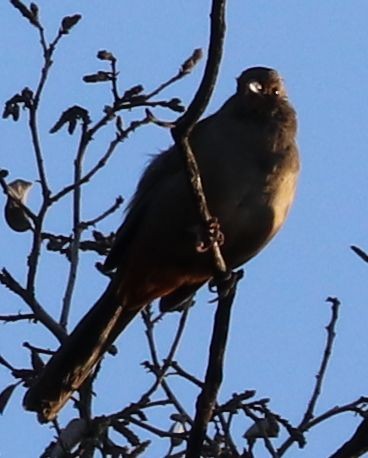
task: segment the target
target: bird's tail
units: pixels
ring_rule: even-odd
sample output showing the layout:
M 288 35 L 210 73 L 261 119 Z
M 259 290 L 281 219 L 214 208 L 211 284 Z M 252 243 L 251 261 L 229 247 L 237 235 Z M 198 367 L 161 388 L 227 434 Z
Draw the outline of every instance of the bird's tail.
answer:
M 38 412 L 40 422 L 46 422 L 54 419 L 58 412 L 72 395 L 74 391 L 80 388 L 108 348 L 127 325 L 143 307 L 132 309 L 119 305 L 116 286 L 113 280 L 100 298 L 61 345 L 57 352 L 53 355 L 26 394 L 23 401 L 25 409 Z

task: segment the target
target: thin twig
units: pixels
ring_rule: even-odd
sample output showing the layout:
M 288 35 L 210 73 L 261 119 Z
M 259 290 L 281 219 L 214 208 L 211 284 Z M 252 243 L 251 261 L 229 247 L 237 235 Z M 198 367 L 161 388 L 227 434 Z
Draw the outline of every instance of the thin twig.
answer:
M 150 99 L 157 95 L 169 86 L 181 79 L 189 73 L 197 62 L 201 59 L 202 55 L 202 51 L 199 49 L 195 49 L 192 54 L 184 63 L 179 70 L 177 74 L 172 77 L 165 82 L 161 84 L 155 89 L 150 93 L 146 95 L 146 99 Z
M 165 431 L 153 426 L 149 423 L 137 420 L 135 417 L 129 417 L 129 422 L 138 426 L 160 437 L 165 438 L 174 438 L 183 439 L 184 435 L 181 433 L 174 433 L 169 431 Z
M 107 217 L 112 214 L 118 209 L 119 209 L 122 204 L 124 200 L 122 196 L 118 196 L 115 201 L 113 205 L 102 213 L 102 214 L 98 216 L 93 219 L 86 221 L 84 221 L 80 223 L 83 228 L 86 229 L 91 226 L 95 226 L 95 225 L 103 220 Z
M 314 411 L 319 397 L 321 393 L 321 390 L 325 375 L 326 375 L 327 367 L 331 357 L 332 351 L 333 346 L 336 335 L 335 329 L 337 324 L 340 302 L 337 298 L 331 298 L 331 297 L 326 300 L 331 303 L 331 318 L 329 323 L 326 328 L 327 334 L 327 338 L 324 352 L 320 367 L 318 372 L 316 376 L 316 383 L 310 400 L 308 406 L 301 423 L 299 427 L 302 427 L 311 420 L 314 416 Z
M 203 382 L 191 374 L 186 371 L 180 366 L 178 362 L 174 361 L 171 362 L 171 366 L 175 371 L 175 375 L 181 376 L 195 385 L 200 388 L 203 388 Z
M 111 78 L 112 86 L 112 91 L 115 103 L 120 99 L 117 85 L 118 74 L 117 67 L 117 61 L 115 57 L 113 57 L 110 62 L 111 62 L 111 66 L 112 80 Z
M 51 44 L 47 46 L 43 28 L 37 20 L 36 26 L 40 35 L 40 41 L 43 52 L 44 60 L 39 81 L 32 100 L 29 107 L 29 124 L 35 155 L 39 178 L 42 190 L 43 201 L 35 223 L 35 227 L 32 245 L 30 254 L 28 258 L 28 262 L 29 268 L 27 278 L 27 289 L 31 295 L 35 295 L 35 283 L 42 240 L 41 233 L 44 219 L 47 210 L 51 203 L 49 199 L 51 192 L 47 180 L 46 170 L 44 164 L 43 155 L 39 136 L 37 116 L 41 95 L 46 83 L 50 69 L 53 63 L 53 55 L 57 45 L 62 35 L 60 30 Z
M 314 418 L 305 426 L 304 430 L 309 430 L 319 424 L 331 418 L 346 412 L 351 412 L 361 414 L 363 414 L 363 407 L 365 407 L 368 402 L 368 398 L 363 396 L 352 402 L 345 404 L 341 406 L 336 406 L 319 415 Z
M 23 344 L 23 348 L 24 347 L 39 354 L 52 355 L 55 353 L 54 351 L 38 347 L 37 347 L 33 345 L 28 342 L 24 342 Z
M 336 335 L 335 329 L 337 323 L 340 304 L 339 299 L 330 297 L 326 300 L 331 303 L 331 317 L 329 323 L 326 327 L 327 335 L 326 343 L 319 370 L 316 376 L 316 382 L 309 402 L 305 413 L 300 423 L 297 428 L 299 431 L 303 432 L 309 429 L 313 424 L 312 420 L 314 416 L 314 411 L 321 392 L 321 390 L 324 379 L 331 356 L 334 342 Z M 279 456 L 281 457 L 295 441 L 295 437 L 289 437 L 278 449 Z
M 147 115 L 140 120 L 132 121 L 128 127 L 121 134 L 117 135 L 115 139 L 111 141 L 105 153 L 95 165 L 81 178 L 79 182 L 68 185 L 58 192 L 52 196 L 51 196 L 50 200 L 52 203 L 57 201 L 69 193 L 72 192 L 75 186 L 80 186 L 90 181 L 98 171 L 102 169 L 106 164 L 114 152 L 116 147 L 121 141 L 129 136 L 133 132 L 138 128 L 142 126 L 151 122 L 151 121 Z
M 231 427 L 230 427 L 233 416 L 232 414 L 229 414 L 228 419 L 228 421 L 226 421 L 224 414 L 220 412 L 217 416 L 218 416 L 223 432 L 223 436 L 224 436 L 226 445 L 230 448 L 231 452 L 232 453 L 231 458 L 236 458 L 240 457 L 240 455 L 232 438 L 231 433 Z
M 35 316 L 33 313 L 29 314 L 22 314 L 20 313 L 16 315 L 0 315 L 0 321 L 9 322 L 15 322 L 25 320 L 35 320 Z
M 81 186 L 77 184 L 81 181 L 83 162 L 84 158 L 89 141 L 87 134 L 87 123 L 83 121 L 79 146 L 74 164 L 74 181 L 75 185 L 73 191 L 73 237 L 70 248 L 69 257 L 70 265 L 67 283 L 65 293 L 63 299 L 63 303 L 60 318 L 60 323 L 63 328 L 66 329 L 68 321 L 72 298 L 76 281 L 78 267 L 79 265 L 79 251 L 81 236 L 83 229 L 81 222 L 81 199 L 82 193 Z
M 45 310 L 36 300 L 34 296 L 30 294 L 28 290 L 22 287 L 6 269 L 2 269 L 0 273 L 0 283 L 7 287 L 14 293 L 20 297 L 30 308 L 34 314 L 37 320 L 38 320 L 57 337 L 60 342 L 64 340 L 66 335 L 64 330 L 60 326 Z

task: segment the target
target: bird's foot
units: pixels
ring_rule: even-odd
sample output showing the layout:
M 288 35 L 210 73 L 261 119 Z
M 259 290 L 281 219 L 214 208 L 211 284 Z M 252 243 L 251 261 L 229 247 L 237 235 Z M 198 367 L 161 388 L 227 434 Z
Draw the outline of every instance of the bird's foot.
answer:
M 197 252 L 203 253 L 206 252 L 216 243 L 220 246 L 222 246 L 224 242 L 224 236 L 217 218 L 212 216 L 207 222 L 207 227 L 201 229 L 197 235 L 197 239 L 196 248 Z
M 218 302 L 218 300 L 225 298 L 233 291 L 236 286 L 238 282 L 244 275 L 244 269 L 240 269 L 237 271 L 229 271 L 220 276 L 220 275 L 215 277 L 210 280 L 209 285 L 209 290 L 212 292 L 217 292 L 218 296 L 214 299 L 209 302 L 211 303 Z

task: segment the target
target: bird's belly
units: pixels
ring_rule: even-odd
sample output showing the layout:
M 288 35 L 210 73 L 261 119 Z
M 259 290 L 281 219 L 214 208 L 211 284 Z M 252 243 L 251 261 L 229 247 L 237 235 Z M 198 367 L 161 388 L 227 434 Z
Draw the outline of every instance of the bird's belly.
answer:
M 296 187 L 296 181 L 297 177 L 295 173 L 290 173 L 287 175 L 285 175 L 277 181 L 276 187 L 270 195 L 270 206 L 272 210 L 273 214 L 273 223 L 272 236 L 281 228 L 285 221 L 289 210 L 291 206 L 294 199 Z
M 284 223 L 294 198 L 296 183 L 296 174 L 291 173 L 273 182 L 272 189 L 264 188 L 264 192 L 257 196 L 245 199 L 239 207 L 231 220 L 226 222 L 223 226 L 225 237 L 225 241 L 223 249 L 226 260 L 230 267 L 236 267 L 246 262 L 257 254 L 273 237 L 277 233 Z

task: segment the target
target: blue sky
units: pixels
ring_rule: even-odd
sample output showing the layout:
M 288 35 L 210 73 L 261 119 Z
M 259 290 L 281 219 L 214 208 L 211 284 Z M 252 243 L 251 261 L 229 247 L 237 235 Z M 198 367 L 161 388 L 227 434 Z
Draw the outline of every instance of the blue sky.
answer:
M 218 83 L 207 113 L 213 112 L 233 93 L 237 76 L 247 67 L 258 65 L 274 67 L 283 75 L 292 102 L 298 112 L 302 169 L 297 198 L 285 228 L 263 253 L 249 263 L 246 276 L 239 287 L 226 360 L 226 375 L 220 397 L 224 401 L 235 391 L 256 388 L 258 396 L 272 398 L 270 407 L 296 424 L 304 412 L 321 356 L 329 313 L 326 296 L 338 296 L 342 303 L 337 339 L 317 413 L 367 394 L 366 338 L 367 308 L 366 266 L 348 249 L 352 243 L 367 249 L 367 219 L 366 214 L 368 121 L 367 2 L 335 0 L 299 2 L 292 0 L 229 1 L 225 50 Z M 172 75 L 194 48 L 207 46 L 209 1 L 179 0 L 106 2 L 97 1 L 38 1 L 48 37 L 52 38 L 63 16 L 79 12 L 84 18 L 59 47 L 40 111 L 40 128 L 49 178 L 54 190 L 70 180 L 76 139 L 63 132 L 49 136 L 48 131 L 63 110 L 74 104 L 85 106 L 95 121 L 111 96 L 106 85 L 85 85 L 80 78 L 103 67 L 95 56 L 99 49 L 109 49 L 119 60 L 120 82 L 122 89 L 140 83 L 149 90 Z M 146 127 L 119 147 L 109 167 L 97 176 L 95 184 L 85 188 L 84 216 L 88 220 L 110 205 L 119 193 L 128 199 L 149 157 L 172 143 L 169 132 L 156 127 Z M 7 1 L 0 5 L 1 57 L 2 63 L 0 93 L 1 104 L 25 86 L 35 87 L 42 57 L 36 32 Z M 138 319 L 118 342 L 121 349 L 118 358 L 107 358 L 96 385 L 97 392 L 96 413 L 108 413 L 127 402 L 150 381 L 138 364 L 147 356 L 141 324 Z M 38 426 L 32 414 L 23 412 L 20 406 L 23 390 L 18 390 L 0 421 L 1 438 L 0 456 L 38 456 L 53 436 L 48 426 Z M 191 313 L 190 320 L 178 357 L 188 369 L 202 377 L 214 307 L 208 303 L 210 294 L 204 289 Z M 16 124 L 8 120 L 0 123 L 1 138 L 0 167 L 10 170 L 10 179 L 21 178 L 33 181 L 37 178 L 25 119 Z M 310 458 L 329 455 L 353 430 L 359 421 L 351 415 L 345 414 L 310 432 L 306 449 L 300 452 L 296 447 L 286 456 Z M 34 325 L 9 324 L 0 328 L 0 352 L 16 366 L 28 365 L 27 352 L 20 347 L 24 340 L 53 347 L 57 342 Z M 66 274 L 64 262 L 55 255 L 45 254 L 39 278 L 39 299 L 54 316 L 58 317 Z M 30 242 L 30 235 L 12 233 L 0 218 L 0 265 L 5 266 L 22 282 L 25 274 L 25 258 Z M 104 281 L 93 269 L 96 256 L 88 255 L 83 258 L 71 319 L 74 325 L 104 288 Z M 203 70 L 203 63 L 191 75 L 168 90 L 164 96 L 178 96 L 187 104 L 195 90 Z M 46 228 L 61 233 L 70 233 L 69 200 L 52 210 Z M 2 288 L 0 292 L 1 314 L 26 310 L 20 301 Z M 95 142 L 87 158 L 87 165 L 93 163 L 112 137 L 112 131 L 107 129 Z M 162 326 L 160 342 L 163 349 L 168 344 L 176 316 L 170 316 Z M 108 231 L 116 229 L 122 216 L 118 213 L 104 222 L 101 229 Z M 194 393 L 181 386 L 183 398 L 190 411 Z M 35 210 L 40 202 L 36 184 L 29 203 Z M 8 373 L 0 367 L 1 388 L 12 382 Z M 68 409 L 60 418 L 69 419 L 72 411 Z M 166 119 L 173 115 L 157 112 Z M 165 453 L 166 445 L 156 453 Z

